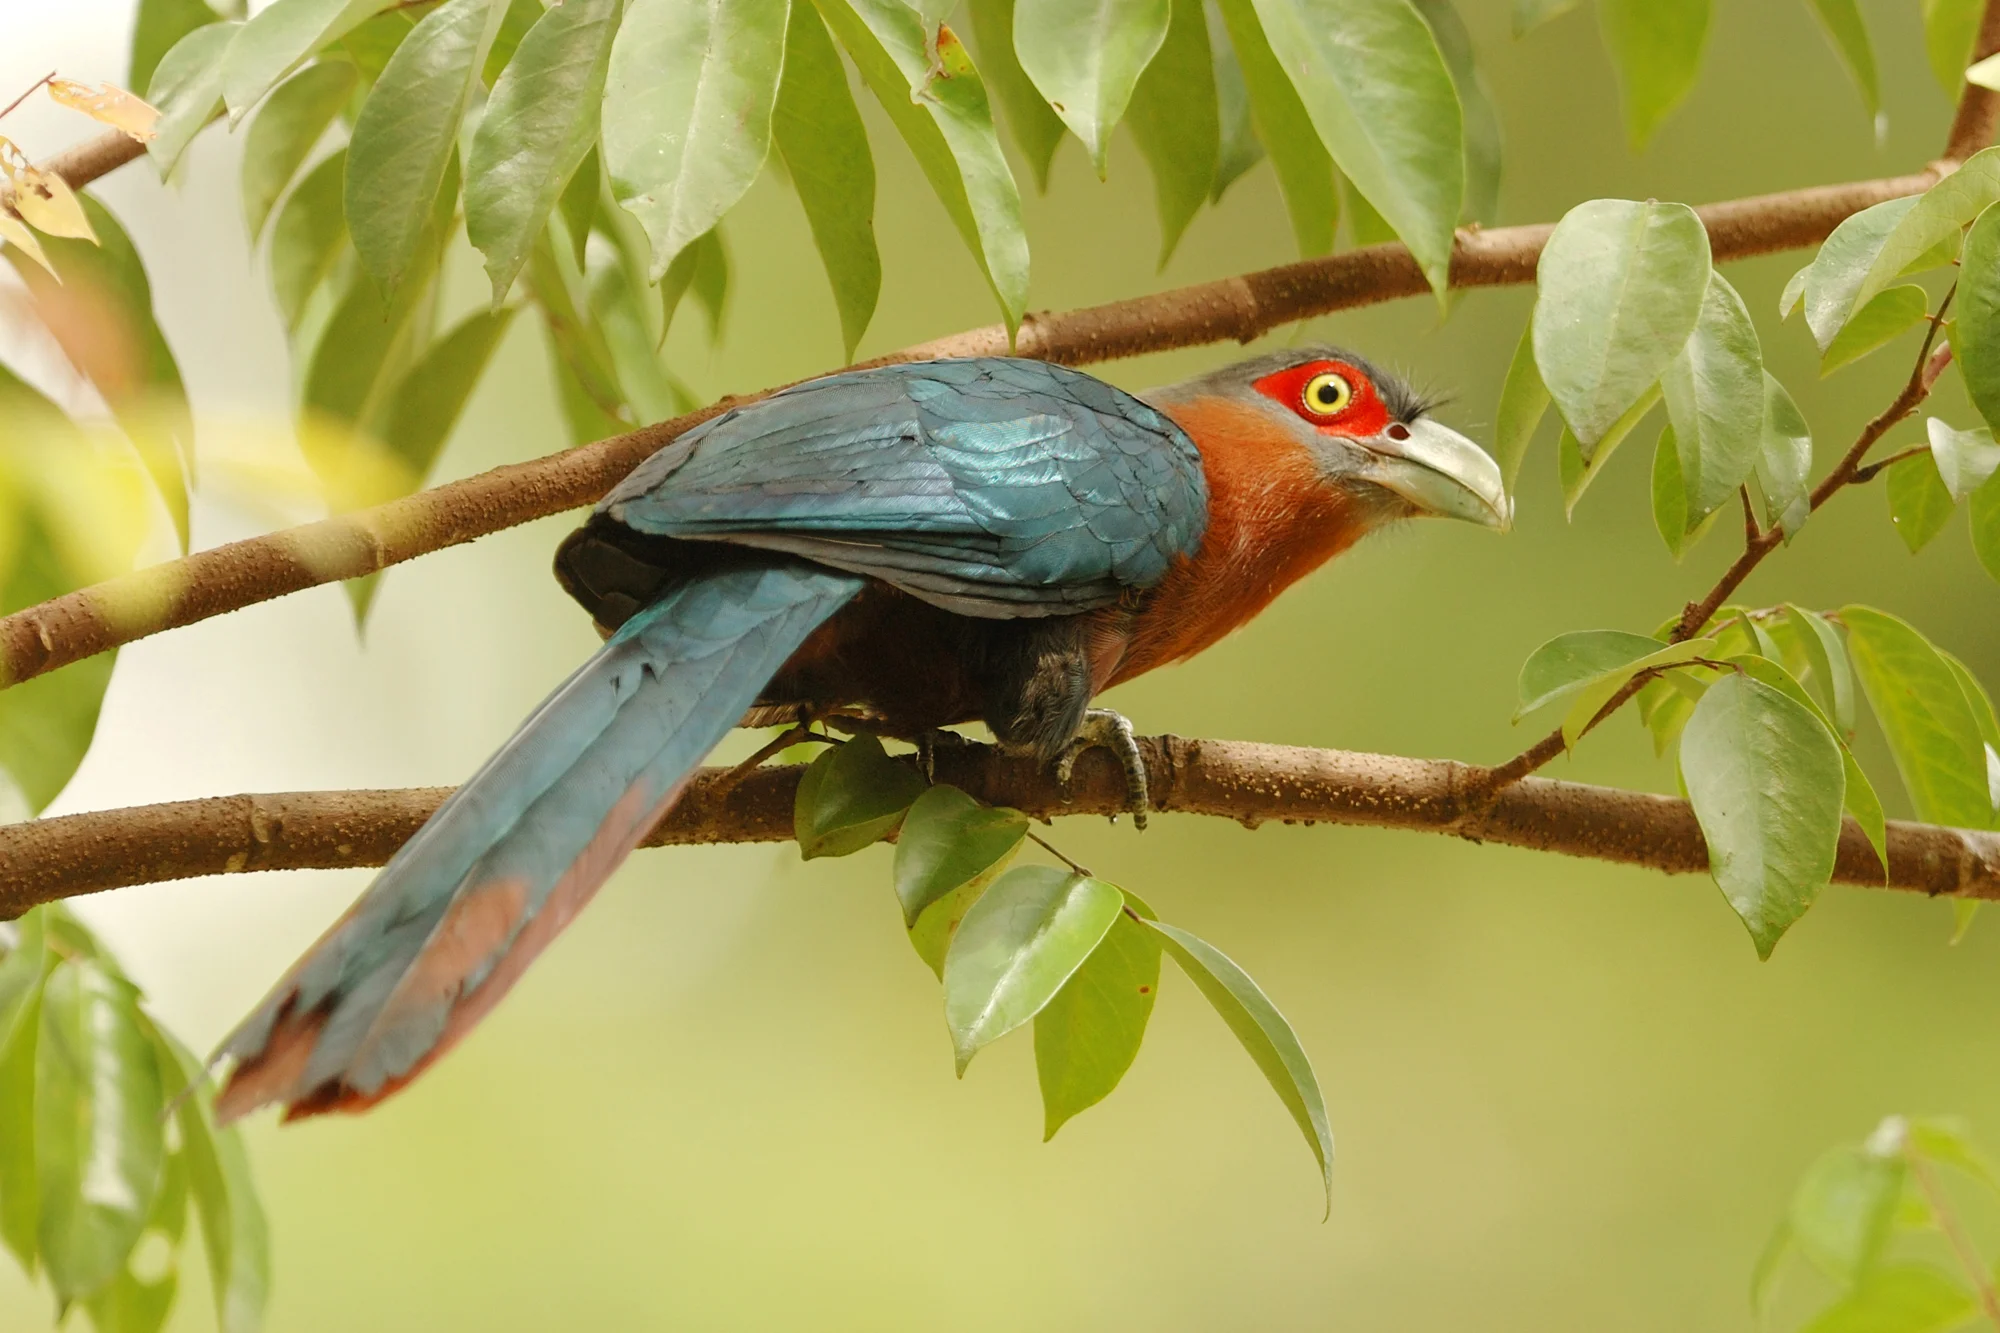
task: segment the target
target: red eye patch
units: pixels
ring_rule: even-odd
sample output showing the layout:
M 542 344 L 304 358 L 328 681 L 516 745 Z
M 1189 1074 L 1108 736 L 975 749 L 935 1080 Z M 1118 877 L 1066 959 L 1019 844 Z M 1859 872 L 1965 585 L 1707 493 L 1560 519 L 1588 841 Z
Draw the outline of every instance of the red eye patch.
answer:
M 1285 406 L 1309 424 L 1328 434 L 1362 438 L 1380 434 L 1393 420 L 1368 378 L 1357 368 L 1335 360 L 1318 360 L 1281 370 L 1253 382 L 1256 391 Z

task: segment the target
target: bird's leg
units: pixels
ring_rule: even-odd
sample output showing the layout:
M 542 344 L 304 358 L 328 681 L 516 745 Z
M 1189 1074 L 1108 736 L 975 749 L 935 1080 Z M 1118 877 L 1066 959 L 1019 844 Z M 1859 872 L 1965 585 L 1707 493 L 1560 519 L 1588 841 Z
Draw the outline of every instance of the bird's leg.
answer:
M 1086 711 L 1076 735 L 1055 759 L 1054 774 L 1065 801 L 1070 800 L 1070 787 L 1075 763 L 1083 751 L 1093 747 L 1101 747 L 1111 752 L 1119 762 L 1126 780 L 1128 809 L 1132 814 L 1135 828 L 1145 829 L 1150 805 L 1147 773 L 1132 725 L 1124 716 L 1110 709 L 1092 708 Z
M 932 783 L 936 781 L 935 771 L 937 754 L 940 748 L 961 748 L 969 744 L 968 740 L 958 733 L 938 728 L 932 728 L 917 733 L 913 739 L 917 752 L 919 768 L 926 781 Z

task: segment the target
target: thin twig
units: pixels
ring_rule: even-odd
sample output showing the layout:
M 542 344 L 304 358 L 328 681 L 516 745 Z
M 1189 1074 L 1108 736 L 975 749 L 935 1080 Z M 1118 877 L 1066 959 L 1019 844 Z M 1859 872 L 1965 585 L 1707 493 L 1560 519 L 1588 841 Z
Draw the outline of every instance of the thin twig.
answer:
M 1950 1202 L 1927 1163 L 1915 1153 L 1905 1153 L 1908 1166 L 1949 1244 L 1978 1295 L 1980 1306 L 1987 1320 L 2000 1330 L 2000 1292 L 1996 1292 L 1992 1278 Z
M 1086 878 L 1094 878 L 1093 872 L 1065 854 L 1048 841 L 1031 830 L 1025 836 L 1066 865 L 1075 873 Z
M 1907 459 L 1931 452 L 1929 444 L 1923 444 L 1908 447 L 1877 461 L 1856 469 L 1848 484 L 1853 485 L 1862 485 L 1872 481 L 1882 472 Z
M 27 100 L 31 95 L 56 77 L 57 71 L 52 70 L 33 83 L 24 91 L 4 107 L 0 109 L 0 119 L 3 119 Z

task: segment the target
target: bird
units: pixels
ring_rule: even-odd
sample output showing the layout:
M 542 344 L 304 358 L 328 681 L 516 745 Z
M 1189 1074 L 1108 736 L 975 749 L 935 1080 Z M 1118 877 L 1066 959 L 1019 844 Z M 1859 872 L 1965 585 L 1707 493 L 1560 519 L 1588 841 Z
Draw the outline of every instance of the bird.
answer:
M 277 1103 L 289 1118 L 366 1109 L 410 1083 L 480 1020 L 671 807 L 702 760 L 733 726 L 828 718 L 905 739 L 982 721 L 1000 745 L 1066 771 L 1081 747 L 1104 745 L 1121 758 L 1137 813 L 1145 812 L 1144 771 L 1128 721 L 1092 701 L 1104 690 L 1214 645 L 1306 574 L 1387 523 L 1434 514 L 1507 530 L 1513 510 L 1497 464 L 1399 377 L 1335 346 L 1305 346 L 1264 355 L 1137 396 L 1075 369 L 1036 359 L 985 357 L 894 364 L 833 374 L 736 407 L 688 431 L 640 463 L 558 548 L 556 577 L 592 617 L 605 642 L 409 840 L 350 908 L 219 1048 L 230 1070 L 214 1106 L 222 1122 Z

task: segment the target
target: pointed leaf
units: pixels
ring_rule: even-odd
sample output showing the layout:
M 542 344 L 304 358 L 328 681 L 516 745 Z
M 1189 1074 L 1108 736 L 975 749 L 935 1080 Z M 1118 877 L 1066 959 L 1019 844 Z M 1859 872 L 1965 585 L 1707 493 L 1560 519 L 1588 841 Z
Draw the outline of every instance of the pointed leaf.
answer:
M 196 29 L 216 23 L 221 16 L 202 0 L 140 0 L 136 11 L 125 86 L 135 89 L 148 89 L 159 63 L 167 51 Z
M 1656 529 L 1677 562 L 1707 535 L 1725 510 L 1717 509 L 1690 525 L 1687 509 L 1687 487 L 1682 473 L 1678 445 L 1673 427 L 1669 424 L 1663 428 L 1654 452 L 1651 486 L 1652 510 Z
M 1802 295 L 1805 320 L 1823 354 L 1857 308 L 1857 297 L 1884 244 L 1917 204 L 1916 196 L 1888 200 L 1847 217 L 1834 229 L 1804 272 Z
M 1494 456 L 1500 467 L 1508 494 L 1513 493 L 1525 453 L 1550 403 L 1550 396 L 1534 360 L 1533 327 L 1531 323 L 1524 328 L 1507 373 L 1496 414 L 1494 433 Z
M 1241 74 L 1257 137 L 1268 154 L 1276 171 L 1301 256 L 1310 257 L 1331 251 L 1339 212 L 1333 160 L 1301 97 L 1267 38 L 1252 0 L 1219 0 L 1219 10 L 1226 22 L 1230 48 Z
M 171 172 L 196 134 L 214 119 L 222 104 L 223 63 L 243 25 L 239 23 L 212 23 L 189 32 L 161 58 L 148 85 L 146 100 L 161 112 L 146 150 L 163 177 Z
M 421 480 L 427 476 L 514 315 L 516 307 L 504 307 L 498 311 L 481 311 L 471 314 L 431 346 L 401 380 L 389 401 L 382 434 L 383 442 L 408 464 L 413 474 Z
M 1046 194 L 1053 156 L 1065 133 L 1063 123 L 1023 71 L 1015 52 L 1015 24 L 1016 0 L 970 0 L 970 15 L 978 46 L 978 62 L 992 92 L 1004 111 L 1011 137 L 1020 153 L 1027 159 L 1039 189 Z
M 1840 1147 L 1821 1156 L 1807 1172 L 1789 1204 L 1788 1221 L 1795 1244 L 1808 1259 L 1841 1284 L 1851 1284 L 1867 1275 L 1877 1262 L 1891 1234 L 1896 1210 L 1905 1186 L 1907 1170 L 1901 1153 L 1878 1153 L 1870 1147 Z
M 1778 314 L 1781 321 L 1789 319 L 1793 311 L 1801 306 L 1803 302 L 1805 285 L 1813 266 L 1809 263 L 1795 271 L 1782 290 L 1778 308 Z
M 1166 949 L 1219 1014 L 1269 1081 L 1304 1136 L 1319 1165 L 1330 1211 L 1333 1144 L 1323 1098 L 1314 1072 L 1295 1031 L 1253 979 L 1219 950 L 1185 930 L 1152 919 L 1144 923 L 1161 936 Z
M 347 234 L 342 205 L 346 151 L 343 147 L 316 165 L 290 194 L 273 225 L 270 253 L 274 296 L 288 330 L 296 333 L 308 300 L 329 275 L 346 242 Z
M 1519 679 L 1519 703 L 1515 715 L 1516 720 L 1539 708 L 1566 697 L 1592 680 L 1640 661 L 1667 646 L 1655 638 L 1614 630 L 1568 632 L 1544 643 L 1531 654 L 1524 664 Z
M 163 1069 L 179 1070 L 168 1078 L 176 1097 L 186 1088 L 175 1115 L 189 1169 L 189 1181 L 208 1257 L 214 1300 L 222 1333 L 259 1333 L 271 1283 L 267 1221 L 252 1181 L 247 1156 L 236 1127 L 218 1128 L 213 1121 L 211 1081 L 201 1063 L 172 1037 L 154 1028 L 152 1034 Z
M 466 223 L 469 242 L 484 254 L 496 306 L 504 300 L 550 212 L 596 142 L 613 41 L 619 30 L 620 0 L 571 0 L 546 10 L 521 40 L 516 54 L 499 75 L 474 135 L 467 162 Z M 596 198 L 599 177 L 593 168 L 579 187 L 591 202 Z
M 845 358 L 850 362 L 876 308 L 881 284 L 881 263 L 874 228 L 875 170 L 865 128 L 849 87 L 847 74 L 822 20 L 808 0 L 796 0 L 790 7 L 783 72 L 773 119 L 773 135 L 804 210 L 831 287 L 841 322 Z
M 1265 157 L 1265 151 L 1256 134 L 1244 72 L 1236 56 L 1226 20 L 1217 4 L 1203 3 L 1211 53 L 1220 135 L 1215 176 L 1210 188 L 1210 202 L 1218 202 L 1229 185 Z
M 1152 175 L 1161 234 L 1160 267 L 1164 268 L 1190 221 L 1206 201 L 1216 177 L 1221 128 L 1207 18 L 1201 0 L 1172 0 L 1171 20 L 1164 41 L 1135 88 L 1125 121 Z
M 1968 507 L 1969 525 L 1975 553 L 1983 566 L 1993 578 L 2000 581 L 2000 475 L 1996 475 L 1974 492 Z
M 1159 936 L 1122 909 L 1097 947 L 1035 1018 L 1034 1039 L 1037 1071 L 1045 1114 L 1045 1140 L 1051 1138 L 1069 1118 L 1102 1100 L 1113 1091 L 1138 1054 L 1157 995 L 1161 968 L 1162 945 Z
M 992 881 L 1022 846 L 1028 830 L 1028 817 L 1010 808 L 985 806 L 957 788 L 942 784 L 929 787 L 909 808 L 895 849 L 893 877 L 906 928 L 913 928 L 926 910 L 960 888 Z
M 1832 733 L 1840 745 L 1845 783 L 1843 806 L 1859 825 L 1875 853 L 1886 881 L 1888 860 L 1885 817 L 1879 797 L 1828 714 L 1779 662 L 1767 656 L 1737 655 L 1727 660 L 1757 680 L 1785 694 L 1795 702 L 1811 710 Z
M 221 91 L 233 121 L 239 118 L 271 88 L 309 55 L 338 39 L 377 12 L 388 8 L 393 0 L 274 0 L 244 25 L 239 39 L 231 45 L 221 71 Z
M 1813 459 L 1813 443 L 1808 424 L 1783 384 L 1767 372 L 1763 375 L 1765 392 L 1762 433 L 1754 473 L 1757 490 L 1763 499 L 1765 524 L 1780 526 L 1787 541 L 1796 536 L 1810 515 L 1809 481 Z
M 1500 122 L 1489 91 L 1477 69 L 1470 35 L 1451 0 L 1413 0 L 1430 27 L 1450 73 L 1462 108 L 1464 151 L 1465 188 L 1461 219 L 1470 224 L 1489 225 L 1496 221 L 1502 165 L 1502 139 Z
M 1954 507 L 1950 492 L 1945 486 L 1933 456 L 1927 451 L 1899 460 L 1885 471 L 1885 489 L 1892 523 L 1912 554 L 1917 553 L 1939 533 L 1949 521 Z
M 1018 0 L 1015 16 L 1015 50 L 1024 73 L 1086 149 L 1101 180 L 1105 176 L 1111 131 L 1124 115 L 1140 77 L 1166 39 L 1172 0 Z
M 926 785 L 912 766 L 889 759 L 878 740 L 864 733 L 832 747 L 815 759 L 800 782 L 795 801 L 795 831 L 803 859 L 852 854 L 880 840 L 895 830 Z
M 490 90 L 495 86 L 501 73 L 512 60 L 529 31 L 545 12 L 541 0 L 507 0 L 505 14 L 481 69 L 481 81 Z
M 1813 9 L 1855 82 L 1871 122 L 1881 116 L 1881 99 L 1878 72 L 1871 42 L 1857 0 L 1809 0 Z
M 1711 16 L 1711 0 L 1600 0 L 1598 11 L 1605 44 L 1618 71 L 1629 137 L 1633 150 L 1643 149 L 1663 120 L 1687 97 L 1697 79 Z
M 1826 375 L 1886 345 L 1908 330 L 1924 322 L 1929 312 L 1929 297 L 1922 287 L 1904 283 L 1879 293 L 1845 323 L 1827 346 L 1821 363 L 1821 375 Z
M 328 61 L 305 68 L 278 88 L 253 121 L 246 136 L 242 168 L 242 194 L 248 231 L 254 245 L 272 210 L 338 112 L 348 104 L 358 83 L 355 67 L 344 61 Z
M 1512 15 L 1512 34 L 1518 39 L 1551 20 L 1576 8 L 1581 0 L 1514 0 Z
M 1407 0 L 1253 0 L 1271 48 L 1285 52 L 1284 67 L 1321 138 L 1344 173 L 1408 245 L 1435 292 L 1445 292 L 1454 233 L 1464 201 L 1465 182 L 1463 125 L 1458 96 L 1430 28 Z M 1246 43 L 1237 36 L 1239 56 Z
M 1981 0 L 1923 0 L 1922 9 L 1926 50 L 1932 70 L 1940 85 L 1950 97 L 1956 98 L 1962 89 L 1965 71 L 1971 59 L 1984 6 Z
M 1035 865 L 1017 867 L 996 880 L 966 913 L 952 941 L 943 972 L 946 1019 L 953 1038 L 957 1071 L 961 1075 L 977 1051 L 1028 1021 L 1041 1011 L 1091 954 L 1123 911 L 1124 895 L 1114 886 L 1056 867 Z
M 1851 735 L 1857 723 L 1852 668 L 1844 641 L 1831 622 L 1817 613 L 1788 603 L 1785 608 L 1786 615 L 1800 631 L 1799 637 L 1806 648 L 1812 667 L 1812 681 L 1824 706 L 1842 734 Z
M 1948 652 L 1937 650 L 1960 685 L 1985 751 L 1988 776 L 1988 791 L 1996 816 L 2000 816 L 2000 718 L 1989 695 L 1963 662 Z
M 1931 455 L 1942 483 L 1954 502 L 1966 499 L 2000 469 L 2000 444 L 1996 444 L 1991 431 L 1984 429 L 1957 431 L 1938 418 L 1929 418 L 1926 423 Z
M 1730 501 L 1755 468 L 1764 440 L 1765 384 L 1760 345 L 1747 309 L 1735 290 L 1717 273 L 1710 279 L 1696 327 L 1660 378 L 1663 396 L 1674 431 L 1690 521 L 1697 522 Z
M 43 953 L 38 929 L 30 941 L 28 922 L 39 922 L 38 912 L 23 920 L 23 945 L 32 944 L 32 951 L 19 954 L 30 967 L 30 986 L 0 1018 L 0 1239 L 30 1275 L 38 1271 L 40 1196 L 36 1172 L 35 1117 L 35 1068 L 43 991 Z
M 1980 213 L 1966 237 L 1959 275 L 1952 346 L 1969 395 L 1989 425 L 2000 420 L 2000 211 L 1990 206 Z
M 1566 747 L 1573 747 L 1611 699 L 1641 672 L 1672 666 L 1716 652 L 1715 640 L 1703 638 L 1667 646 L 1640 659 L 1599 675 L 1577 690 L 1564 717 L 1561 728 Z
M 1848 631 L 1848 645 L 1856 671 L 1882 729 L 1919 817 L 1930 822 L 1969 828 L 1991 828 L 1994 822 L 1984 750 L 1975 716 L 1949 664 L 1916 630 L 1897 618 L 1869 607 L 1847 606 L 1839 614 Z
M 1536 361 L 1553 399 L 1583 449 L 1595 449 L 1646 395 L 1688 341 L 1702 314 L 1710 274 L 1708 240 L 1699 218 L 1685 205 L 1597 199 L 1572 209 L 1557 226 L 1540 259 L 1533 331 Z
M 1852 307 L 1859 308 L 1967 226 L 2000 197 L 2000 149 L 1988 148 L 1978 153 L 1916 200 L 1882 241 L 1857 290 Z

